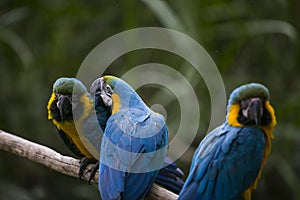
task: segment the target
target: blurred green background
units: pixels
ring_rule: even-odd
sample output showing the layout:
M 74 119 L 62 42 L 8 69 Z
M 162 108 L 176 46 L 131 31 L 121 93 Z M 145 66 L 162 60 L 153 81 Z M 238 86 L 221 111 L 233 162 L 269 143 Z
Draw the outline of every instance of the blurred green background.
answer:
M 300 55 L 299 42 L 300 20 L 300 2 L 296 0 L 233 1 L 216 0 L 212 1 L 206 0 L 199 1 L 193 0 L 135 0 L 68 1 L 52 0 L 29 1 L 1 0 L 0 5 L 0 81 L 1 88 L 0 103 L 1 108 L 0 123 L 1 129 L 50 147 L 63 154 L 72 156 L 71 152 L 64 146 L 54 127 L 47 119 L 46 105 L 51 92 L 53 82 L 60 76 L 74 77 L 87 54 L 98 44 L 113 35 L 132 28 L 153 26 L 170 28 L 183 32 L 198 41 L 208 52 L 216 63 L 224 81 L 227 95 L 237 86 L 249 82 L 261 82 L 269 88 L 271 93 L 271 102 L 276 110 L 278 125 L 274 132 L 275 137 L 273 141 L 272 152 L 268 160 L 257 189 L 254 193 L 254 199 L 300 199 L 300 160 L 297 155 L 300 151 L 300 111 Z M 0 199 L 18 199 L 22 200 L 33 199 L 95 199 L 100 197 L 96 185 L 91 186 L 77 179 L 60 174 L 40 165 L 15 156 L 6 152 L 0 151 Z M 179 71 L 191 82 L 199 98 L 201 111 L 201 119 L 198 134 L 191 149 L 177 162 L 187 175 L 189 168 L 189 161 L 195 148 L 206 132 L 210 117 L 210 100 L 206 86 L 201 77 L 185 60 L 169 52 L 148 49 L 135 51 L 122 56 L 114 62 L 107 72 L 120 76 L 133 67 L 144 63 L 155 62 L 170 66 Z M 139 89 L 141 96 L 150 104 L 170 99 L 165 107 L 168 112 L 168 125 L 171 132 L 175 132 L 181 115 L 176 111 L 179 104 L 170 92 L 159 89 L 160 95 L 155 101 L 151 98 L 154 88 L 150 86 Z

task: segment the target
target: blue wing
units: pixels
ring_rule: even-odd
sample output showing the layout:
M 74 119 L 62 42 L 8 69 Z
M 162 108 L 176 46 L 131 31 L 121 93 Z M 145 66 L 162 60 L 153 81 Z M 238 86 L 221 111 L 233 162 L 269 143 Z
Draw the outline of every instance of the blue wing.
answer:
M 179 199 L 188 199 L 221 200 L 238 199 L 245 190 L 249 188 L 256 178 L 260 169 L 263 157 L 265 145 L 265 140 L 264 135 L 261 129 L 254 127 L 232 127 L 226 124 L 219 127 L 206 136 L 200 144 L 194 155 L 189 175 L 181 192 L 180 191 Z
M 99 173 L 99 189 L 103 199 L 141 199 L 146 195 L 155 179 L 159 169 L 162 165 L 166 155 L 168 140 L 168 132 L 163 117 L 150 111 L 146 112 L 138 109 L 130 108 L 128 109 L 124 109 L 111 116 L 107 122 L 104 136 L 102 140 Z

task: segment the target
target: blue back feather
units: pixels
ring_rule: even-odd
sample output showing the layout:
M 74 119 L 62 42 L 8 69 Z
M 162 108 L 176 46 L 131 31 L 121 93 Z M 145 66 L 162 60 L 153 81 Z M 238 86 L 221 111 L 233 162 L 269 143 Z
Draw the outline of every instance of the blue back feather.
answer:
M 217 128 L 206 136 L 200 144 L 194 155 L 189 175 L 181 192 L 180 191 L 179 199 L 200 199 L 207 200 L 238 199 L 243 192 L 254 182 L 259 171 L 263 157 L 265 144 L 265 139 L 263 131 L 259 128 L 255 127 L 232 127 L 225 123 L 225 124 Z
M 161 127 L 158 133 L 150 137 L 143 138 L 139 137 L 136 137 L 143 128 L 143 126 L 148 125 L 148 121 L 152 121 L 152 117 L 156 118 L 155 113 L 151 113 L 147 119 L 138 126 L 133 127 L 132 125 L 135 118 L 132 119 L 123 117 L 127 111 L 120 111 L 110 117 L 107 123 L 107 127 L 105 130 L 105 135 L 102 140 L 102 149 L 100 159 L 100 165 L 99 188 L 103 199 L 117 199 L 121 197 L 123 199 L 140 199 L 146 195 L 155 179 L 158 172 L 157 170 L 146 172 L 142 172 L 151 166 L 163 164 L 165 153 L 161 154 L 151 153 L 167 145 L 167 129 L 165 125 Z M 141 156 L 138 154 L 130 154 L 127 152 L 140 153 L 150 153 L 148 156 Z M 139 171 L 144 173 L 130 173 L 133 171 Z M 117 182 L 118 184 L 118 188 L 112 183 Z M 152 126 L 148 126 L 148 128 L 153 128 Z M 111 185 L 111 187 L 107 187 L 107 185 Z M 114 176 L 114 179 L 109 178 Z M 157 131 L 154 128 L 153 131 Z

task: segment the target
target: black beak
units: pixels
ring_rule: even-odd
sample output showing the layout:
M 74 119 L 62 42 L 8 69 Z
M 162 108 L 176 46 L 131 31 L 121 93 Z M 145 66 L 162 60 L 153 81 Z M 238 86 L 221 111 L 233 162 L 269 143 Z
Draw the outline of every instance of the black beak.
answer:
M 66 95 L 63 95 L 59 94 L 58 97 L 57 106 L 60 112 L 60 116 L 62 121 L 65 121 L 66 120 L 66 116 L 71 112 L 72 112 L 72 105 L 70 97 Z
M 260 124 L 263 113 L 263 104 L 261 100 L 259 99 L 255 100 L 254 100 L 250 102 L 248 109 L 248 118 L 250 121 L 254 121 L 256 125 L 259 125 Z
M 113 92 L 110 86 L 104 81 L 103 77 L 96 79 L 92 84 L 90 88 L 90 92 L 93 96 L 95 103 L 96 108 L 99 104 L 101 106 L 111 107 L 112 105 L 112 94 Z

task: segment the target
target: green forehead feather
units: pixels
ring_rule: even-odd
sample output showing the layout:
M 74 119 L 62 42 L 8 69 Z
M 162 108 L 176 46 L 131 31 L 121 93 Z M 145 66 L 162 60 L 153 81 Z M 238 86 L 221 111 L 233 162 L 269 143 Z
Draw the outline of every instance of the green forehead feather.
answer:
M 72 78 L 60 78 L 56 80 L 53 86 L 53 91 L 54 93 L 65 94 L 63 95 L 70 94 L 79 94 L 87 93 L 87 89 L 86 88 L 78 79 Z
M 260 97 L 266 100 L 269 100 L 269 92 L 267 88 L 263 85 L 258 83 L 249 83 L 251 84 L 246 84 L 239 87 L 234 90 L 231 94 L 229 100 L 229 105 L 236 104 L 240 102 L 242 100 L 253 97 Z
M 117 83 L 118 81 L 119 83 L 120 79 L 114 76 L 110 75 L 107 75 L 103 77 L 105 82 L 111 86 L 111 87 L 115 87 L 115 86 Z

